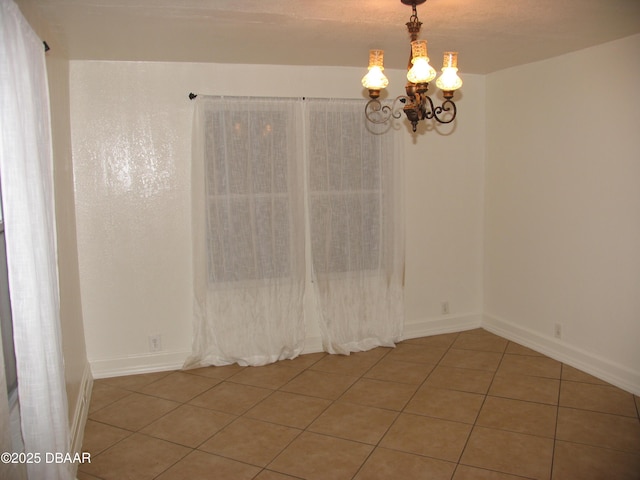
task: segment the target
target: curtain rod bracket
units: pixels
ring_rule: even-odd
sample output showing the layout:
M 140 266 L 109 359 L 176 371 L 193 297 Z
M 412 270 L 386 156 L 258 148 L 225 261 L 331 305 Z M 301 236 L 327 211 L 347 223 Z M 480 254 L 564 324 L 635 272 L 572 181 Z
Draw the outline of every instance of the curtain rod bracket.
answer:
M 50 48 L 46 41 L 43 41 L 44 49 L 45 52 L 47 52 L 51 49 Z
M 197 96 L 197 94 L 191 93 L 189 93 L 189 99 L 192 100 L 196 98 Z

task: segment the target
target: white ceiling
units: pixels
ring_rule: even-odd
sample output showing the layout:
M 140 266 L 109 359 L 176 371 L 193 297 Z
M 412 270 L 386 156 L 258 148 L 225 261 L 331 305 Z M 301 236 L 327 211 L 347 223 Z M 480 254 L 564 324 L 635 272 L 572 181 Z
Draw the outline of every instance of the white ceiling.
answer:
M 70 59 L 145 61 L 162 61 L 366 67 L 369 48 L 384 48 L 386 68 L 405 68 L 409 53 L 408 36 L 405 25 L 412 10 L 398 0 L 16 0 L 21 4 L 34 8 L 49 24 L 57 40 L 48 42 L 52 47 L 66 50 Z M 460 72 L 482 74 L 551 57 L 631 35 L 640 32 L 640 0 L 429 0 L 418 7 L 418 15 L 423 24 L 421 38 L 428 40 L 429 54 L 435 67 L 440 68 L 442 51 L 458 50 Z

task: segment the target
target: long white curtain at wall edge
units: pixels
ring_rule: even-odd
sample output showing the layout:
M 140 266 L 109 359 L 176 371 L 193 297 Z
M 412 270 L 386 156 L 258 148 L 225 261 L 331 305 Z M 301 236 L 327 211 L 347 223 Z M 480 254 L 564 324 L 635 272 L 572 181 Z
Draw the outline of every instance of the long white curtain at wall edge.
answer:
M 6 240 L 8 273 L 12 308 L 22 433 L 25 451 L 40 455 L 43 461 L 27 464 L 28 479 L 37 480 L 66 480 L 72 478 L 72 466 L 68 463 L 47 463 L 44 459 L 47 452 L 70 452 L 68 414 L 61 343 L 54 209 L 53 181 L 48 89 L 43 44 L 11 0 L 1 0 L 0 57 L 0 173 Z
M 394 130 L 379 135 L 370 130 L 364 118 L 362 102 L 351 100 L 312 100 L 306 102 L 306 120 L 309 220 L 310 226 L 313 285 L 319 305 L 324 349 L 330 353 L 343 353 L 366 350 L 379 346 L 392 346 L 400 339 L 403 327 L 404 223 L 401 185 L 402 177 L 402 156 Z
M 296 356 L 302 351 L 305 335 L 303 311 L 304 276 L 304 223 L 302 173 L 301 112 L 295 99 L 228 98 L 198 96 L 195 104 L 192 173 L 192 197 L 194 300 L 194 332 L 192 356 L 185 362 L 185 368 L 236 363 L 243 365 L 261 365 Z

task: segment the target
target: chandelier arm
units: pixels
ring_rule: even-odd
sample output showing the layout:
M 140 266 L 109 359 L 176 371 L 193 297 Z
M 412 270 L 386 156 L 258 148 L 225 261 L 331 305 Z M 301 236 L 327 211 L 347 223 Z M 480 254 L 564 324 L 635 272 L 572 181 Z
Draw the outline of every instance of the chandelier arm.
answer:
M 402 114 L 402 109 L 399 107 L 398 102 L 405 103 L 409 98 L 405 96 L 400 96 L 395 98 L 391 106 L 382 104 L 379 99 L 372 99 L 368 101 L 365 107 L 365 117 L 371 122 L 375 124 L 382 124 L 387 122 L 391 118 L 399 119 Z
M 449 99 L 445 99 L 440 106 L 435 106 L 430 96 L 424 95 L 421 100 L 421 104 L 422 118 L 427 120 L 434 119 L 440 123 L 445 124 L 451 123 L 456 118 L 457 110 L 455 103 Z M 448 115 L 440 117 L 443 113 Z
M 446 124 L 453 122 L 456 118 L 457 110 L 455 103 L 450 99 L 446 99 L 441 106 L 436 107 L 433 111 L 433 116 L 439 123 Z M 446 117 L 440 118 L 439 115 L 443 113 L 447 113 L 450 112 L 448 120 Z

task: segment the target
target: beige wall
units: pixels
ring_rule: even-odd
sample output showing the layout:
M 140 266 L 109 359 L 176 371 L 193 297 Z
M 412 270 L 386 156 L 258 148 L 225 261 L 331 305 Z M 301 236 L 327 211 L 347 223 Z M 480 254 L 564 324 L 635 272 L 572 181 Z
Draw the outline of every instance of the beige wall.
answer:
M 191 347 L 189 173 L 192 106 L 187 93 L 294 97 L 298 96 L 362 98 L 362 69 L 169 63 L 139 63 L 72 61 L 71 66 L 71 105 L 77 210 L 79 256 L 88 357 L 98 376 L 180 365 Z M 484 77 L 468 75 L 459 106 L 460 116 L 455 128 L 442 128 L 440 132 L 423 132 L 413 142 L 413 136 L 405 132 L 405 172 L 407 224 L 406 329 L 413 335 L 480 324 L 482 301 L 482 232 L 484 137 Z M 392 96 L 404 90 L 404 73 L 389 71 Z M 149 355 L 148 335 L 162 334 L 163 352 L 158 355 Z M 309 319 L 308 345 L 317 344 L 318 327 Z M 449 301 L 451 315 L 440 315 L 441 301 Z
M 520 337 L 636 393 L 640 393 L 640 96 L 637 85 L 640 74 L 640 35 L 548 60 L 491 74 L 487 78 L 487 149 L 484 302 L 487 323 Z M 556 322 L 562 326 L 562 340 L 553 339 Z
M 56 210 L 60 298 L 60 311 L 67 392 L 71 420 L 76 413 L 77 403 L 84 393 L 82 383 L 88 381 L 85 377 L 88 368 L 85 344 L 83 319 L 82 314 L 76 231 L 73 171 L 70 134 L 68 75 L 69 62 L 65 59 L 57 57 L 52 53 L 47 62 L 50 89 L 54 162 L 54 179 Z

